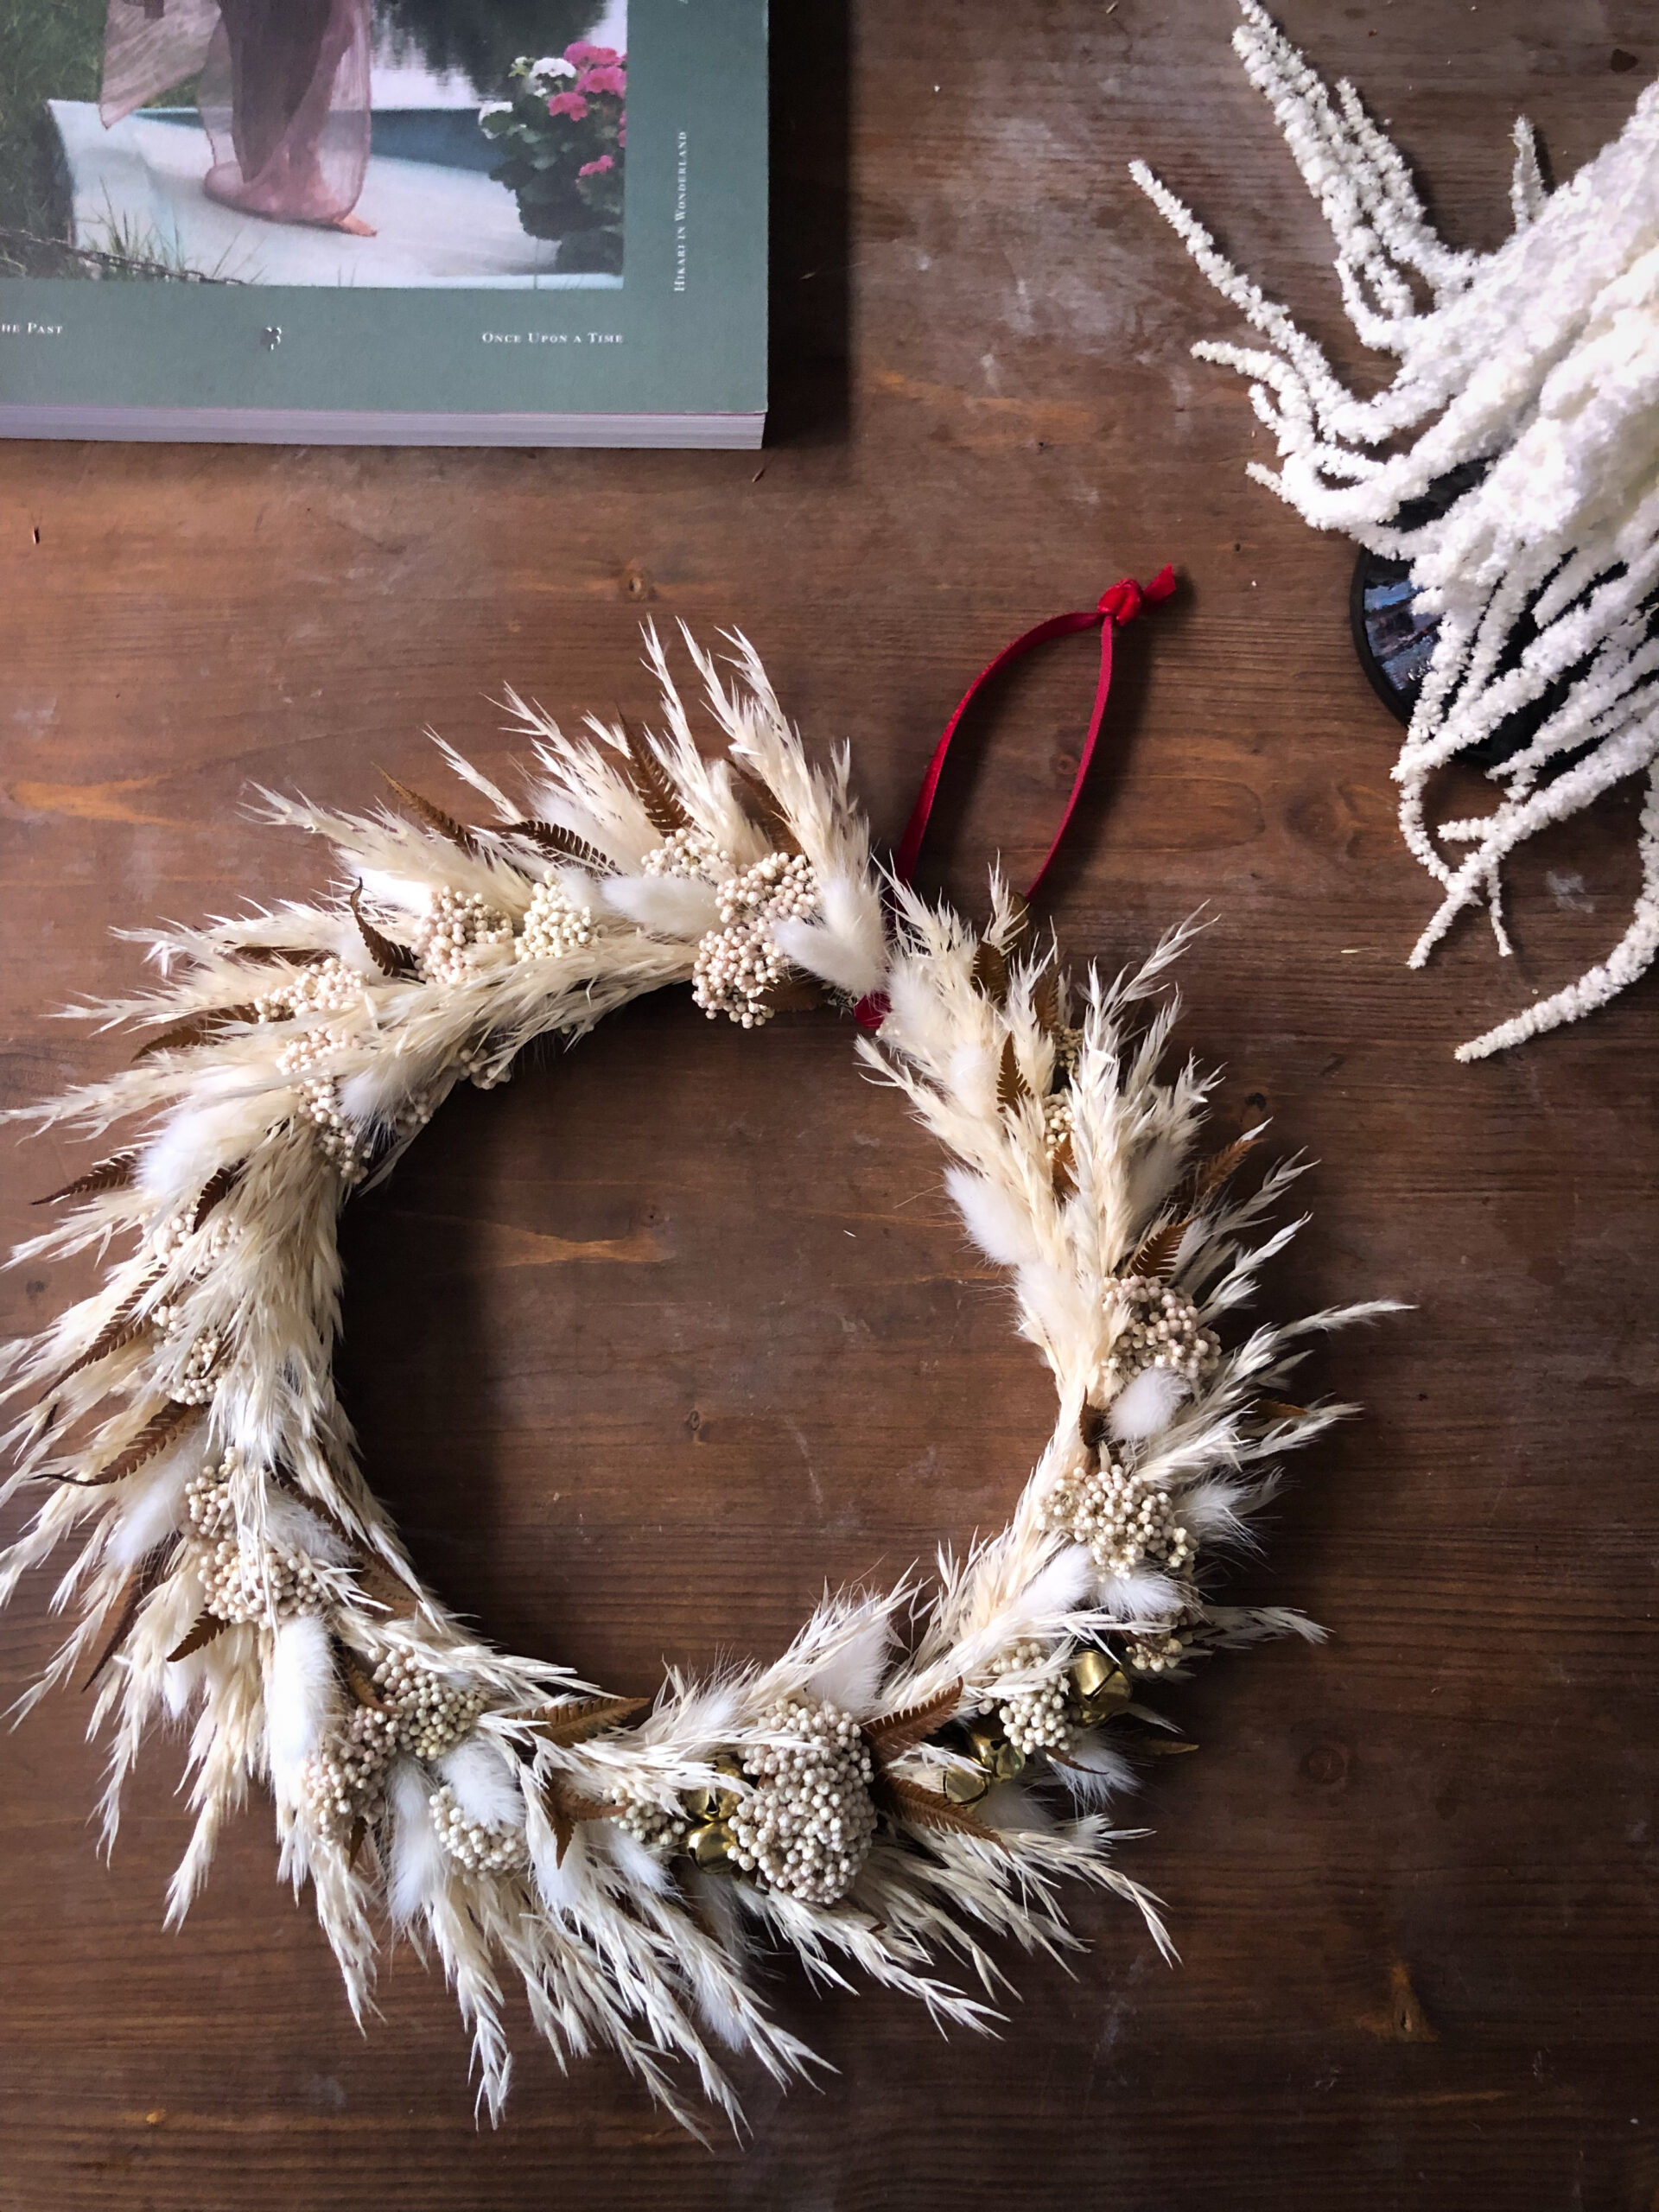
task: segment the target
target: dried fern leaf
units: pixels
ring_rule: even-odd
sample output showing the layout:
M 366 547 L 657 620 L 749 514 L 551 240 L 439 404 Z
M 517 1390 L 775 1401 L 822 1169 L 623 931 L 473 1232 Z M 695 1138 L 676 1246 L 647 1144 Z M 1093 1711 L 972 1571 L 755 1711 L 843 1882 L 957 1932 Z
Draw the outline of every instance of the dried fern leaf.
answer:
M 66 1367 L 56 1373 L 41 1391 L 40 1402 L 51 1399 L 73 1376 L 113 1354 L 147 1332 L 150 1325 L 148 1318 L 140 1318 L 137 1310 L 150 1282 L 156 1279 L 153 1274 L 142 1287 L 132 1294 L 104 1325 L 92 1344 Z
M 378 1688 L 355 1654 L 344 1645 L 337 1643 L 335 1649 L 336 1667 L 340 1679 L 359 1707 L 375 1710 L 382 1709 L 384 1702 Z
M 1256 1401 L 1253 1409 L 1256 1414 L 1272 1423 L 1297 1421 L 1306 1418 L 1310 1409 L 1306 1406 L 1270 1397 L 1262 1397 Z
M 99 1647 L 95 1660 L 81 1686 L 82 1694 L 91 1690 L 130 1636 L 143 1603 L 165 1577 L 181 1541 L 175 1534 L 157 1545 L 133 1567 L 111 1605 L 112 1624 Z
M 864 1732 L 879 1762 L 888 1764 L 915 1747 L 953 1718 L 961 1698 L 963 1685 L 960 1676 L 931 1699 L 868 1724 Z
M 614 874 L 614 866 L 607 855 L 574 833 L 557 825 L 534 819 L 524 819 L 504 826 L 500 833 L 503 836 L 518 836 L 531 842 L 549 856 L 565 860 L 599 874 Z
M 645 739 L 624 722 L 622 729 L 632 768 L 631 781 L 652 826 L 664 837 L 679 830 L 692 826 L 691 819 L 665 770 Z
M 1059 1013 L 1059 981 L 1057 971 L 1052 968 L 1045 971 L 1033 988 L 1032 995 L 1032 1008 L 1034 1018 L 1043 1031 L 1052 1038 L 1058 1036 L 1060 1029 Z
M 763 1002 L 772 1013 L 815 1010 L 823 1005 L 823 988 L 804 975 L 792 971 L 763 994 Z
M 391 789 L 428 830 L 450 842 L 468 856 L 477 856 L 481 849 L 476 836 L 471 829 L 383 769 L 379 772 Z
M 115 1153 L 61 1187 L 31 1202 L 37 1206 L 130 1187 L 134 1179 L 139 1154 L 136 1147 Z
M 334 956 L 325 948 L 301 948 L 260 944 L 237 944 L 222 948 L 226 954 L 245 963 L 259 966 L 286 965 L 302 968 L 320 966 Z
M 192 1232 L 200 1230 L 218 1205 L 236 1186 L 241 1179 L 246 1164 L 243 1160 L 222 1165 L 203 1186 L 191 1219 Z
M 115 1484 L 137 1472 L 188 1429 L 206 1418 L 207 1405 L 168 1402 L 151 1419 L 118 1457 L 85 1478 L 65 1478 L 79 1486 L 102 1487 Z
M 144 1042 L 133 1057 L 138 1062 L 163 1052 L 188 1049 L 211 1042 L 229 1027 L 257 1023 L 259 1010 L 250 1002 L 204 1010 Z
M 1005 1039 L 999 1068 L 997 1090 L 998 1105 L 1005 1111 L 1014 1111 L 1033 1096 L 1018 1062 L 1012 1036 Z
M 1260 1141 L 1260 1131 L 1251 1131 L 1241 1136 L 1198 1165 L 1192 1178 L 1192 1203 L 1196 1208 L 1224 1185 Z
M 359 880 L 351 893 L 347 903 L 366 949 L 381 975 L 393 980 L 410 977 L 417 974 L 417 963 L 408 950 L 386 938 L 366 919 L 361 910 L 362 885 Z
M 169 1662 L 184 1659 L 215 1640 L 231 1624 L 225 1618 L 204 1609 L 179 1643 L 168 1656 Z
M 575 1789 L 564 1777 L 556 1774 L 549 1777 L 543 1793 L 543 1806 L 556 1838 L 556 1864 L 562 1864 L 578 1825 L 583 1821 L 615 1816 L 624 1808 L 618 1803 L 595 1800 Z
M 1071 1196 L 1077 1188 L 1073 1141 L 1071 1133 L 1065 1131 L 1056 1147 L 1052 1172 L 1052 1185 L 1056 1196 L 1062 1198 Z
M 353 1571 L 362 1593 L 384 1608 L 391 1618 L 411 1618 L 420 1609 L 420 1598 L 378 1553 L 361 1547 L 341 1529 L 340 1534 L 353 1545 Z M 313 1511 L 322 1512 L 313 1499 L 304 1501 Z
M 611 1726 L 618 1725 L 651 1705 L 648 1698 L 601 1695 L 549 1706 L 536 1724 L 539 1732 L 558 1748 L 572 1748 Z
M 1106 1440 L 1109 1433 L 1109 1409 L 1085 1402 L 1079 1414 L 1078 1428 L 1080 1439 L 1085 1449 L 1091 1453 L 1097 1452 Z
M 791 855 L 801 855 L 802 849 L 780 801 L 767 783 L 733 761 L 730 767 L 734 786 L 753 819 L 764 829 L 775 849 Z
M 977 1818 L 969 1808 L 958 1805 L 942 1796 L 899 1776 L 885 1776 L 883 1787 L 899 1817 L 908 1823 L 951 1831 L 1006 1847 L 999 1832 Z
M 976 947 L 972 965 L 971 976 L 975 987 L 985 996 L 999 1006 L 1007 999 L 1009 981 L 1007 963 L 1001 950 L 988 940 L 982 939 Z
M 1182 1240 L 1191 1223 L 1183 1217 L 1151 1233 L 1137 1249 L 1124 1271 L 1125 1275 L 1166 1280 L 1173 1267 Z

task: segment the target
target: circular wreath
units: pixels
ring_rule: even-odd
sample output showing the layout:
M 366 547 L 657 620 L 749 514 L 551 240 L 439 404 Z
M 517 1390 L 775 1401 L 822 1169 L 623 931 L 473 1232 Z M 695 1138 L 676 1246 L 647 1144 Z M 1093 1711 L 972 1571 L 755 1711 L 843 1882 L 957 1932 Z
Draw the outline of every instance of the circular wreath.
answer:
M 350 882 L 341 898 L 147 937 L 163 987 L 79 1010 L 106 1023 L 162 1024 L 128 1071 L 29 1111 L 43 1124 L 138 1134 L 54 1195 L 73 1208 L 27 1255 L 124 1245 L 96 1293 L 7 1353 L 8 1395 L 34 1401 L 11 1432 L 14 1474 L 49 1495 L 3 1563 L 0 1596 L 72 1535 L 82 1618 L 29 1694 L 84 1676 L 112 1734 L 104 1836 L 151 1723 L 188 1720 L 194 1828 L 168 1897 L 176 1917 L 203 1883 L 223 1822 L 258 1783 L 273 1795 L 285 1877 L 309 1883 L 356 2014 L 367 2005 L 380 1942 L 377 1912 L 436 1947 L 472 2030 L 483 2103 L 498 2113 L 510 2078 L 498 1962 L 521 1976 L 535 2024 L 561 2056 L 609 2043 L 678 2118 L 693 2118 L 672 2061 L 690 2061 L 707 2099 L 739 2116 L 716 2048 L 748 2050 L 781 2082 L 813 2058 L 766 2011 L 745 1964 L 756 1937 L 791 1948 L 816 1983 L 841 1986 L 849 1964 L 920 1999 L 938 2022 L 987 2026 L 992 2008 L 939 1976 L 941 1953 L 997 1984 L 988 1938 L 1065 1947 L 1058 1878 L 1076 1875 L 1132 1899 L 1167 1954 L 1154 1899 L 1112 1865 L 1106 1805 L 1168 1725 L 1141 1703 L 1142 1686 L 1215 1650 L 1312 1625 L 1294 1611 L 1212 1603 L 1205 1571 L 1273 1489 L 1276 1459 L 1348 1409 L 1280 1397 L 1306 1336 L 1374 1306 L 1236 1332 L 1232 1319 L 1296 1224 L 1248 1236 L 1299 1170 L 1280 1166 L 1247 1198 L 1227 1188 L 1255 1129 L 1205 1159 L 1198 1143 L 1209 1081 L 1190 1065 L 1161 1077 L 1178 929 L 1134 972 L 1068 983 L 1055 946 L 1027 950 L 1027 914 L 995 874 L 985 931 L 877 874 L 842 748 L 828 771 L 810 766 L 750 647 L 737 639 L 733 685 L 691 645 L 727 757 L 704 760 L 653 633 L 665 729 L 654 740 L 591 721 L 579 741 L 514 697 L 537 761 L 526 814 L 446 746 L 448 762 L 495 810 L 491 827 L 468 826 L 398 785 L 408 815 L 347 816 L 262 793 L 270 817 L 328 838 Z M 1009 1274 L 1021 1331 L 1050 1364 L 1059 1399 L 1054 1431 L 1001 1533 L 891 1590 L 828 1596 L 781 1657 L 694 1681 L 675 1670 L 649 1704 L 481 1642 L 423 1586 L 359 1468 L 331 1372 L 342 1293 L 336 1224 L 348 1192 L 390 1167 L 457 1080 L 494 1085 L 536 1036 L 579 1037 L 616 1006 L 686 980 L 707 1014 L 754 1029 L 801 994 L 861 1007 L 863 1060 L 901 1092 L 952 1159 L 944 1179 L 975 1242 Z

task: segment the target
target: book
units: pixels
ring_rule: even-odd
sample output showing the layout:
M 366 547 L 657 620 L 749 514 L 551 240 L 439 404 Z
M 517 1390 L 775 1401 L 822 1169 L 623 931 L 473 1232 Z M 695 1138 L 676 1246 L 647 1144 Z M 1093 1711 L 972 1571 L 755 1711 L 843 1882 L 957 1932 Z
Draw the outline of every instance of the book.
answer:
M 766 0 L 33 0 L 0 25 L 0 435 L 394 444 L 759 446 L 766 397 Z

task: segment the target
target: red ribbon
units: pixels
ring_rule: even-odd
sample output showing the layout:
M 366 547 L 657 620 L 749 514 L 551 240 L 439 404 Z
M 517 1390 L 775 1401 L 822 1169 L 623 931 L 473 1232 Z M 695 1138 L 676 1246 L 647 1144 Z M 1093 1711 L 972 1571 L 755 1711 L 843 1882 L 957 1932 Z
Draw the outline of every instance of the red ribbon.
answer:
M 1101 633 L 1099 675 L 1090 720 L 1065 810 L 1048 850 L 1024 895 L 1028 902 L 1034 895 L 1055 859 L 1077 805 L 1101 730 L 1112 680 L 1114 632 L 1121 626 L 1136 619 L 1147 605 L 1167 599 L 1175 588 L 1174 569 L 1166 565 L 1146 587 L 1128 577 L 1108 588 L 1092 610 L 1068 612 L 1038 624 L 1004 648 L 976 677 L 952 713 L 930 761 L 911 815 L 893 858 L 893 873 L 902 884 L 912 880 L 948 755 L 965 713 L 985 685 L 1008 665 L 1031 650 L 1051 640 L 1098 626 Z M 878 993 L 861 1000 L 854 1012 L 861 1027 L 877 1030 L 888 1010 L 885 995 Z

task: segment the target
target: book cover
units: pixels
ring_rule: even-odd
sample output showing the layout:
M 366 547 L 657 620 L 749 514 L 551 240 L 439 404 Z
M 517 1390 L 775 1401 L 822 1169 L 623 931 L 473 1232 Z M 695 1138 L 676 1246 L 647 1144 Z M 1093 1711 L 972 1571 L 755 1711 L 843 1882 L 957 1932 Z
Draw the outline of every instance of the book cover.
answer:
M 0 21 L 0 435 L 414 443 L 759 444 L 766 403 L 766 0 L 39 0 Z

